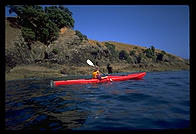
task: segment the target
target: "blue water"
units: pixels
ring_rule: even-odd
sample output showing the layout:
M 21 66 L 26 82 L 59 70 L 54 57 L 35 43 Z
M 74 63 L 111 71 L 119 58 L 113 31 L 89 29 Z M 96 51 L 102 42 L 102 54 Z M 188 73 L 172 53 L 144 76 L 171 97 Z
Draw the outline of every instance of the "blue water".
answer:
M 98 84 L 76 85 L 69 85 L 50 88 L 50 79 L 28 80 L 19 80 L 6 82 L 6 96 L 5 103 L 6 117 L 5 115 L 6 129 L 9 130 L 33 129 L 40 130 L 133 130 L 137 129 L 141 130 L 148 129 L 179 129 L 188 128 L 190 125 L 190 81 L 189 77 L 190 73 L 189 71 L 179 71 L 175 72 L 150 72 L 141 80 L 133 80 Z M 71 79 L 84 78 L 84 76 L 73 77 L 72 75 L 63 79 Z

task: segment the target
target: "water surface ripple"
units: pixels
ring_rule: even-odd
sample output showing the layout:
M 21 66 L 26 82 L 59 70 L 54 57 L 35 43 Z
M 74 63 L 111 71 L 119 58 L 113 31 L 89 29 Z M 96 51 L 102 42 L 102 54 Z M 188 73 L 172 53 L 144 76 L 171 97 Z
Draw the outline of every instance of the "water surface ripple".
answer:
M 6 114 L 5 118 L 7 130 L 35 129 L 40 130 L 118 130 L 150 129 L 176 129 L 189 127 L 190 123 L 190 100 L 189 71 L 179 71 L 175 72 L 150 72 L 141 80 L 133 80 L 117 82 L 97 84 L 77 85 L 69 85 L 50 88 L 50 80 L 26 80 L 6 81 L 6 92 L 5 107 Z M 75 79 L 77 78 L 69 77 L 65 79 Z

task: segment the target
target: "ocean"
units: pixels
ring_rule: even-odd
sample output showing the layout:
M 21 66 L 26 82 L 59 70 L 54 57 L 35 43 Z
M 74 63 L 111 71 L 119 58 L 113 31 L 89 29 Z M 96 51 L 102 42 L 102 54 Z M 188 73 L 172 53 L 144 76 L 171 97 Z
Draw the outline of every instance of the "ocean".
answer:
M 146 76 L 141 80 L 133 80 L 95 84 L 70 85 L 55 87 L 50 87 L 50 80 L 88 78 L 92 76 L 68 76 L 64 78 L 33 79 L 29 79 L 6 81 L 5 86 L 5 129 L 8 130 L 82 130 L 142 130 L 158 130 L 179 129 L 190 128 L 190 71 L 167 71 L 165 72 L 147 72 Z

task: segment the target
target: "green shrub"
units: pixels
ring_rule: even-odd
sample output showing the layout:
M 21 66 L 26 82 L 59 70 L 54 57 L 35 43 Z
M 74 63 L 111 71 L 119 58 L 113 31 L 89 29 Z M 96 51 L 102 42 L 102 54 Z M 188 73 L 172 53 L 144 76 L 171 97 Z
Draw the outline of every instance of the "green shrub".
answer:
M 88 40 L 86 35 L 82 34 L 80 31 L 76 30 L 75 32 L 77 32 L 75 34 L 79 37 L 81 41 L 84 40 Z
M 140 63 L 142 58 L 140 54 L 138 57 L 137 55 L 137 63 Z
M 155 55 L 155 47 L 153 46 L 151 46 L 151 50 L 153 55 Z
M 153 57 L 155 54 L 154 50 L 150 48 L 149 48 L 145 50 L 144 51 L 145 55 L 146 53 L 146 57 L 150 58 L 154 58 Z
M 55 54 L 58 54 L 59 53 L 58 49 L 54 48 L 52 52 Z
M 135 47 L 132 49 L 137 49 L 139 47 Z
M 163 53 L 160 53 L 158 54 L 156 59 L 160 61 L 163 61 L 163 55 L 164 57 Z
M 125 60 L 129 63 L 134 63 L 133 59 L 130 57 L 129 57 Z
M 135 56 L 136 55 L 136 51 L 135 50 L 131 50 L 130 53 L 131 56 Z
M 144 49 L 144 53 L 146 54 L 146 57 L 150 58 L 154 58 L 155 54 L 155 47 L 154 46 L 150 46 L 152 47 L 145 50 Z
M 166 53 L 165 51 L 160 51 L 162 52 L 158 54 L 156 59 L 160 61 L 163 61 L 163 58 Z
M 166 52 L 162 50 L 161 52 L 164 56 L 166 53 Z
M 127 52 L 125 50 L 121 50 L 119 53 L 119 59 L 122 60 L 127 60 L 128 56 L 129 56 Z
M 105 42 L 105 46 L 112 52 L 116 51 L 115 50 L 115 45 L 111 44 L 112 43 Z
M 162 50 L 160 54 L 159 52 L 156 57 L 156 60 L 163 61 L 164 59 L 163 60 L 164 56 L 165 54 L 166 56 L 166 52 Z M 169 56 L 169 55 L 168 54 L 168 56 Z
M 136 60 L 137 58 L 137 63 L 141 63 L 142 59 L 146 59 L 146 58 L 143 53 L 141 53 L 137 56 Z
M 153 56 L 152 50 L 151 49 L 147 49 L 144 51 L 145 53 L 148 58 L 152 58 Z
M 111 60 L 114 59 L 118 59 L 119 57 L 119 53 L 116 49 L 115 50 L 116 46 L 108 42 L 106 42 L 104 43 L 110 53 L 110 56 L 109 56 Z

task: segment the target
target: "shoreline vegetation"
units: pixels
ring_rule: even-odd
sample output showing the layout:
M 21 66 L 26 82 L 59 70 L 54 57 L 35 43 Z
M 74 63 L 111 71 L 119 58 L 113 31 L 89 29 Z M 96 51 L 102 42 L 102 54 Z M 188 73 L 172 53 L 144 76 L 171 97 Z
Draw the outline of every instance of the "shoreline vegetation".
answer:
M 32 64 L 28 65 L 19 65 L 10 70 L 10 72 L 6 73 L 6 81 L 24 79 L 34 78 L 36 79 L 55 78 L 61 78 L 72 75 L 87 76 L 87 75 L 91 76 L 93 69 L 92 67 L 87 67 L 89 66 L 84 67 L 68 66 L 63 66 L 55 65 L 47 67 L 47 65 L 43 65 Z M 120 73 L 126 73 L 131 72 L 129 73 L 140 72 L 155 72 L 168 71 L 172 71 L 189 70 L 189 68 L 169 68 L 165 67 L 155 68 L 140 68 L 134 67 L 130 65 L 124 65 L 122 68 L 122 65 L 112 65 L 111 63 L 111 65 L 113 69 L 113 74 Z M 106 66 L 103 66 L 99 68 L 103 73 L 107 74 L 107 71 Z
M 45 9 L 40 6 L 30 6 L 26 5 L 24 6 L 19 5 L 15 6 L 11 6 L 11 12 L 15 12 L 18 16 L 14 17 L 7 17 L 5 20 L 5 65 L 6 69 L 5 76 L 6 81 L 9 80 L 13 80 L 31 78 L 57 78 L 72 75 L 77 75 L 84 76 L 91 75 L 94 69 L 85 62 L 89 59 L 104 73 L 107 74 L 107 70 L 106 67 L 108 63 L 111 65 L 113 73 L 136 72 L 168 71 L 185 70 L 189 70 L 190 66 L 189 59 L 184 59 L 182 58 L 158 49 L 153 46 L 155 44 L 147 44 L 150 48 L 142 46 L 111 41 L 102 41 L 104 42 L 89 39 L 86 35 L 82 34 L 79 30 L 74 30 L 74 21 L 72 17 L 72 12 L 66 8 L 61 6 L 53 6 L 45 8 Z M 32 18 L 27 17 L 25 16 L 32 16 Z M 42 27 L 41 29 L 36 27 Z

